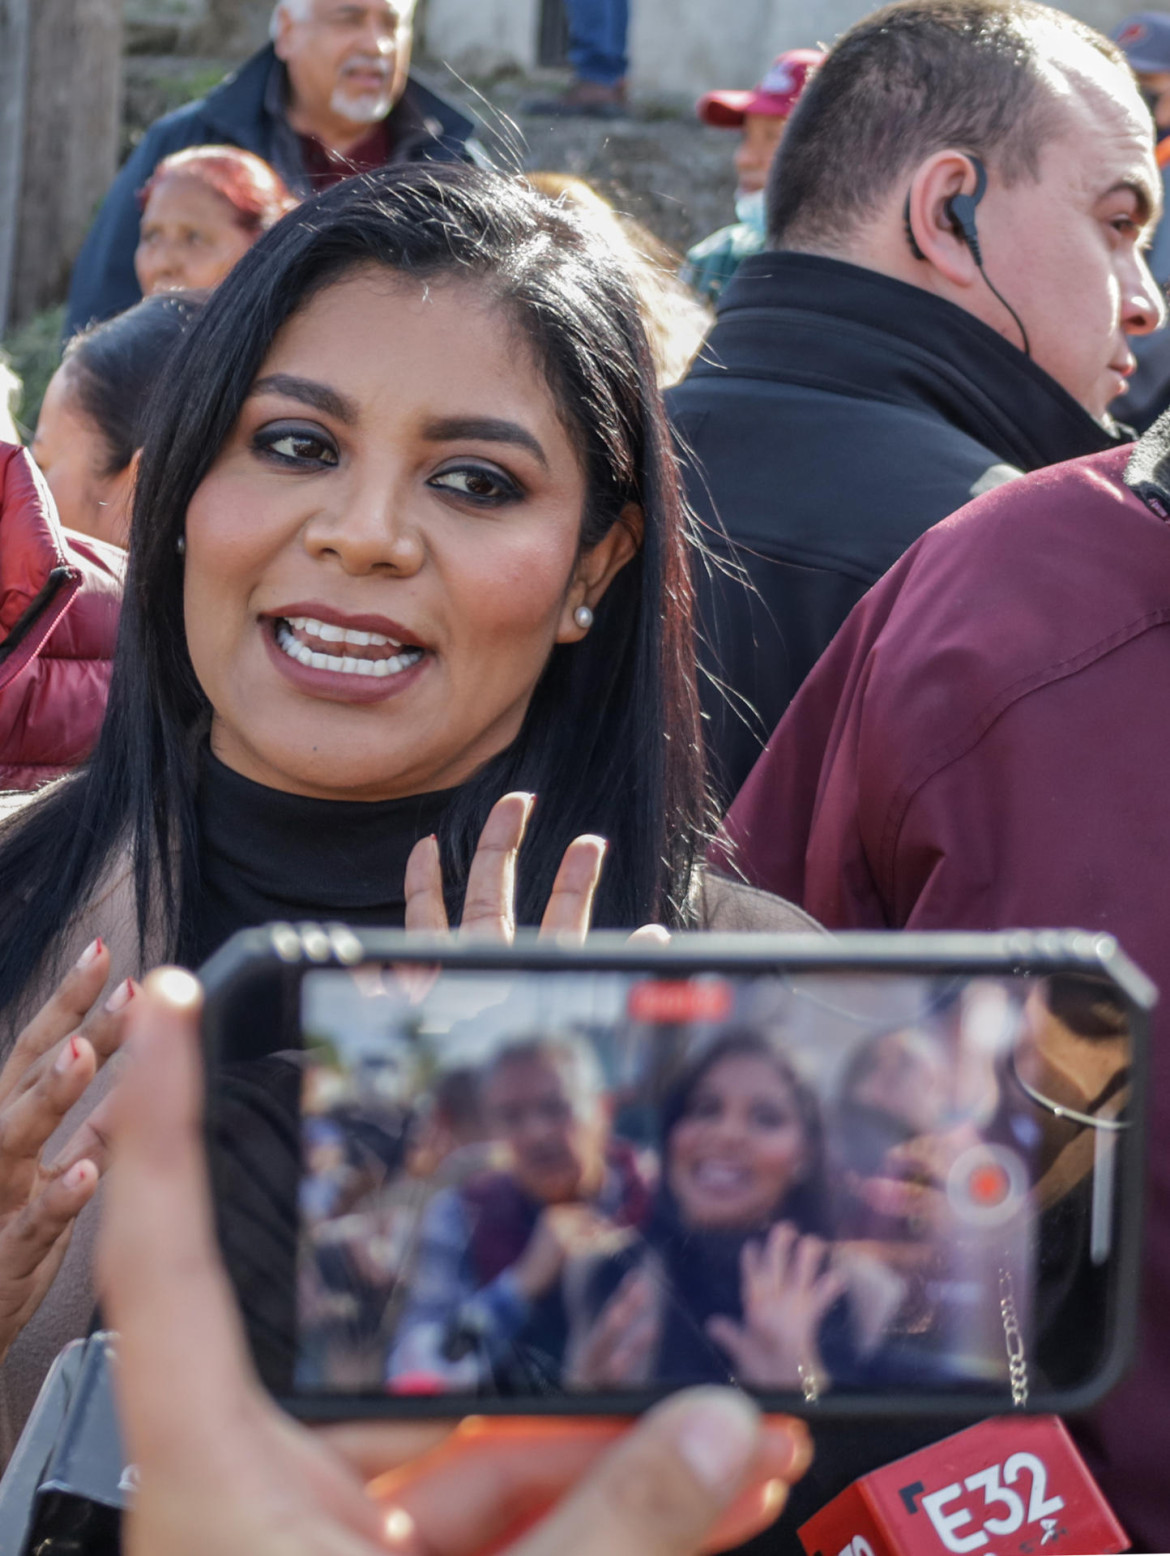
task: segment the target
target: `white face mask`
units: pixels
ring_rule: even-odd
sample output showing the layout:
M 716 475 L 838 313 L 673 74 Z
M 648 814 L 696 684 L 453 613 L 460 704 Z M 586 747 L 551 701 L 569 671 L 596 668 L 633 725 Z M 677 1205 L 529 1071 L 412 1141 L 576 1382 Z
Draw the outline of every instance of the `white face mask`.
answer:
M 762 238 L 766 236 L 766 212 L 765 191 L 761 189 L 753 192 L 738 191 L 735 204 L 736 215 L 739 222 L 750 227 Z

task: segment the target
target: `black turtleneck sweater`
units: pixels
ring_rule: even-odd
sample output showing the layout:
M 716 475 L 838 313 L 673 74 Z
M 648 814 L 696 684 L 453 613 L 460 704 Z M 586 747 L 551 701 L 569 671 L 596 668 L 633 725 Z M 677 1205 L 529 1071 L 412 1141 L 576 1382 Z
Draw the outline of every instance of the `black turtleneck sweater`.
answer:
M 200 886 L 193 905 L 194 963 L 199 965 L 236 931 L 271 921 L 341 921 L 364 926 L 402 926 L 404 918 L 404 871 L 417 839 L 436 830 L 454 791 L 380 802 L 343 802 L 309 799 L 265 787 L 234 772 L 203 749 L 197 803 Z M 223 1251 L 244 1313 L 258 1364 L 269 1385 L 285 1392 L 290 1384 L 295 1316 L 295 1211 L 299 1152 L 300 1072 L 279 1056 L 293 1044 L 299 1012 L 286 1004 L 284 983 L 275 967 L 240 988 L 217 1029 L 214 1169 Z
M 924 531 L 991 486 L 1024 472 L 1112 447 L 1119 441 L 1017 347 L 963 309 L 918 288 L 838 260 L 793 253 L 765 253 L 746 260 L 721 298 L 716 324 L 688 379 L 668 394 L 671 416 L 684 442 L 697 456 L 688 476 L 689 495 L 717 554 L 727 555 L 720 522 L 757 593 L 719 572 L 701 569 L 697 581 L 708 666 L 734 693 L 732 710 L 714 685 L 705 688 L 713 757 L 728 798 L 739 788 L 788 703 L 855 603 Z M 1009 300 L 1011 278 L 997 278 Z
M 238 774 L 205 751 L 198 797 L 200 891 L 195 907 L 194 962 L 201 963 L 237 930 L 272 921 L 341 921 L 356 925 L 402 927 L 404 916 L 404 879 L 406 863 L 415 842 L 436 830 L 454 791 L 376 802 L 347 802 L 306 798 L 265 787 Z

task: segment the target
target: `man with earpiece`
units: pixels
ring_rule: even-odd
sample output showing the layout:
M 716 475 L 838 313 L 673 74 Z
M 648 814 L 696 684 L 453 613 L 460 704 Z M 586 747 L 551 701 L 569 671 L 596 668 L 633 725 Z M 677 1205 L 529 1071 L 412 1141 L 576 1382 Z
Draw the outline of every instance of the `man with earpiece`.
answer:
M 1153 1024 L 1142 1312 L 1134 1368 L 1090 1418 L 1071 1423 L 1099 1486 L 1138 1551 L 1170 1552 L 1170 1329 L 1170 942 L 1166 930 L 1170 840 L 1170 414 L 1140 438 L 1001 483 L 919 537 L 855 606 L 793 699 L 726 818 L 729 860 L 752 884 L 796 902 L 831 930 L 981 931 L 1066 926 L 1113 936 L 1163 993 Z M 881 523 L 899 497 L 910 514 L 929 473 L 958 475 L 979 460 L 976 437 L 940 416 L 973 364 L 1000 361 L 1003 370 L 966 403 L 990 436 L 1008 414 L 1020 417 L 1019 438 L 1037 435 L 1026 409 L 1077 397 L 1097 415 L 1125 361 L 1122 334 L 1158 318 L 1138 244 L 1159 205 L 1149 114 L 1106 46 L 1065 19 L 1031 35 L 1046 52 L 1044 77 L 1065 82 L 1068 95 L 1032 121 L 1037 177 L 1024 157 L 1005 186 L 1003 152 L 977 143 L 973 118 L 960 148 L 943 147 L 892 181 L 874 248 L 905 277 L 920 274 L 924 315 L 942 326 L 953 355 L 945 373 L 917 325 L 873 392 L 873 413 L 907 418 L 905 430 L 888 432 L 892 456 L 865 481 L 853 460 L 860 439 L 873 457 L 867 405 L 857 402 L 857 437 L 843 436 L 835 471 L 840 513 Z M 924 395 L 912 429 L 898 398 L 910 368 L 909 348 L 921 380 L 930 365 L 933 403 Z M 859 313 L 837 324 L 847 342 L 862 338 L 871 325 Z M 1001 120 L 1008 127 L 1030 122 L 1026 99 Z M 796 190 L 777 202 L 801 219 Z
M 728 799 L 741 784 L 786 706 L 855 603 L 925 530 L 996 484 L 1072 457 L 1110 449 L 1129 436 L 1108 413 L 1135 365 L 1127 340 L 1159 326 L 1165 307 L 1143 259 L 1142 242 L 1162 208 L 1151 120 L 1120 50 L 1091 28 L 1033 0 L 904 0 L 860 22 L 835 43 L 792 115 L 768 189 L 769 251 L 747 260 L 722 296 L 716 324 L 688 379 L 670 394 L 673 419 L 692 457 L 690 493 L 716 549 L 740 563 L 754 590 L 727 568 L 711 567 L 698 578 L 711 686 L 712 749 Z

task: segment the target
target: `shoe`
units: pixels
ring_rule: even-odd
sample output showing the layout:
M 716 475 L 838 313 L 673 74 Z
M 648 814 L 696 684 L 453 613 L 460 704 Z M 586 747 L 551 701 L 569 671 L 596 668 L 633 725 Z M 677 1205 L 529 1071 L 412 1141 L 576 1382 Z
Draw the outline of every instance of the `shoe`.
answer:
M 523 111 L 530 114 L 557 117 L 585 117 L 603 119 L 617 119 L 628 113 L 626 87 L 624 79 L 612 85 L 578 79 L 565 92 L 556 98 L 532 100 L 523 105 Z

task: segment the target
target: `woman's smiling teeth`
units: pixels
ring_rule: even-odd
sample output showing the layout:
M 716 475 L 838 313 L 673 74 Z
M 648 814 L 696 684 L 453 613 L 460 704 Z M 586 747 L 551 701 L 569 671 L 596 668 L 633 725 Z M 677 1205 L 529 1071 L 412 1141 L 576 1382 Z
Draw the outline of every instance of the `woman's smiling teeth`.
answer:
M 742 1166 L 722 1161 L 709 1160 L 696 1163 L 692 1170 L 693 1181 L 701 1188 L 714 1193 L 734 1192 L 741 1190 L 751 1183 L 751 1173 Z
M 302 664 L 316 669 L 362 676 L 384 677 L 398 674 L 419 662 L 425 650 L 416 646 L 404 646 L 379 633 L 345 628 L 311 618 L 297 617 L 276 620 L 275 639 L 282 651 Z M 359 656 L 344 651 L 354 648 L 364 650 Z M 381 649 L 391 650 L 389 654 L 378 654 Z

